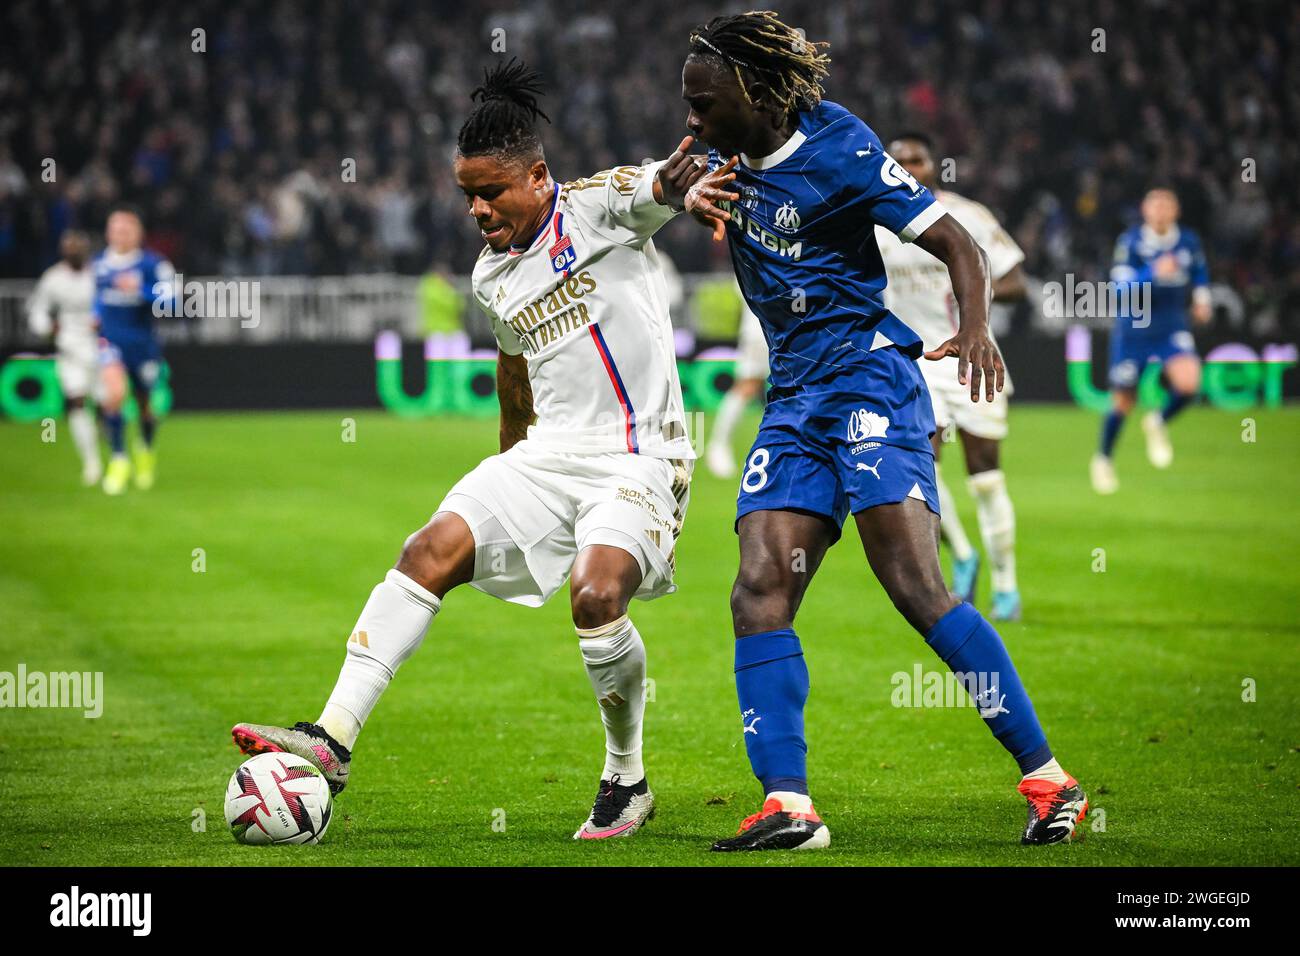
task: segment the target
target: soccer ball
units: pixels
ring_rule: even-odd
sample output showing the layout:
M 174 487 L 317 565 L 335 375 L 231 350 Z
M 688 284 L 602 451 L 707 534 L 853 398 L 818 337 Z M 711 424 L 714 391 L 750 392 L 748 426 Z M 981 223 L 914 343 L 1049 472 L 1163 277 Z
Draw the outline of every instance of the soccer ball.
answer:
M 236 841 L 250 845 L 317 843 L 325 833 L 332 815 L 332 800 L 328 784 L 319 770 L 306 759 L 289 753 L 272 752 L 256 755 L 241 765 L 230 778 L 225 798 L 225 817 Z

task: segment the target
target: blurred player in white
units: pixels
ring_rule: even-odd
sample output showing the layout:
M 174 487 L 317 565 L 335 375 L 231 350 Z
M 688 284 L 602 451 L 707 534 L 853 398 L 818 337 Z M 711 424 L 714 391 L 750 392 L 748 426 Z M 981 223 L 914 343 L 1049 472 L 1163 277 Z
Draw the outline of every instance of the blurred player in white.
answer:
M 486 244 L 473 271 L 474 298 L 488 315 L 499 349 L 500 449 L 450 489 L 428 524 L 408 538 L 394 570 L 373 590 L 354 627 L 339 680 L 318 721 L 288 728 L 239 723 L 232 732 L 244 753 L 284 750 L 314 760 L 337 793 L 347 782 L 351 752 L 362 726 L 400 664 L 417 650 L 447 591 L 464 584 L 513 603 L 539 607 L 570 580 L 572 618 L 605 729 L 606 755 L 593 810 L 573 838 L 598 839 L 633 834 L 654 812 L 641 755 L 646 649 L 627 612 L 631 598 L 652 599 L 673 591 L 674 544 L 685 516 L 694 454 L 687 435 L 664 278 L 651 236 L 682 208 L 686 189 L 703 173 L 703 162 L 685 154 L 689 138 L 668 161 L 641 167 L 623 166 L 563 185 L 552 181 L 537 132 L 537 76 L 514 62 L 491 71 L 458 138 L 455 175 Z
M 1007 436 L 1007 398 L 1012 392 L 1010 377 L 992 402 L 971 402 L 968 389 L 957 381 L 957 357 L 919 363 L 932 399 L 937 429 L 933 439 L 936 463 L 940 460 L 944 434 L 955 427 L 961 439 L 969 475 L 968 487 L 977 504 L 977 516 L 984 545 L 992 564 L 993 620 L 1016 620 L 1022 614 L 1015 565 L 1015 514 L 999 459 L 999 443 Z M 921 336 L 928 352 L 951 337 L 959 326 L 949 274 L 944 264 L 914 243 L 904 243 L 888 230 L 877 226 L 877 238 L 888 276 L 884 304 Z M 937 196 L 949 213 L 969 231 L 988 257 L 994 300 L 1006 302 L 1025 297 L 1024 254 L 985 206 L 940 187 L 931 142 L 923 133 L 907 133 L 890 142 L 887 150 L 908 173 Z M 973 602 L 980 560 L 963 528 L 951 494 L 940 472 L 936 473 L 941 512 L 941 533 L 953 552 L 953 589 L 962 599 Z
M 760 322 L 746 303 L 737 284 L 736 292 L 740 302 L 740 314 L 735 372 L 735 380 L 720 405 L 706 453 L 706 463 L 711 473 L 720 478 L 731 478 L 737 474 L 737 464 L 731 445 L 732 434 L 747 406 L 761 395 L 769 375 L 768 346 Z
M 88 265 L 91 248 L 89 237 L 83 232 L 69 229 L 60 238 L 61 260 L 46 270 L 39 280 L 29 305 L 29 328 L 41 338 L 53 336 L 56 350 L 56 368 L 67 411 L 69 428 L 82 464 L 82 482 L 88 486 L 96 485 L 102 477 L 102 466 L 93 414 L 87 406 L 87 399 L 93 399 L 99 379 L 99 350 L 97 325 L 92 308 L 95 291 L 93 270 Z

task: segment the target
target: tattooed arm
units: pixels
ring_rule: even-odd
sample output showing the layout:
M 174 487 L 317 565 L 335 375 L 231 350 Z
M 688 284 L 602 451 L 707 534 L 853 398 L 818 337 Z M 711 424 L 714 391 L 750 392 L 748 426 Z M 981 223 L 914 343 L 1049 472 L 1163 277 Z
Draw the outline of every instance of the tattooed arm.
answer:
M 500 451 L 504 452 L 526 437 L 527 428 L 534 421 L 533 398 L 528 377 L 527 360 L 521 355 L 512 355 L 499 351 L 497 371 L 497 391 L 500 407 Z

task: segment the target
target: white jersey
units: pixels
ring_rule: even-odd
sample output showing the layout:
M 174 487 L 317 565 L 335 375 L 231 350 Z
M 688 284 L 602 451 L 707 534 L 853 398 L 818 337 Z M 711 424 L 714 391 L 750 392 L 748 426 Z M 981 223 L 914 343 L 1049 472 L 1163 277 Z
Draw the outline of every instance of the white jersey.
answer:
M 933 350 L 958 332 L 958 314 L 947 266 L 914 243 L 903 243 L 890 230 L 877 226 L 876 236 L 889 281 L 884 293 L 885 305 L 922 338 L 926 350 Z M 1025 258 L 1022 251 L 984 205 L 951 192 L 936 190 L 935 195 L 945 208 L 972 236 L 989 257 L 991 273 L 994 279 L 1003 277 Z
M 42 337 L 50 335 L 56 320 L 59 326 L 54 343 L 61 356 L 77 361 L 95 362 L 98 349 L 98 335 L 97 324 L 92 311 L 94 292 L 94 272 L 88 264 L 76 271 L 62 261 L 51 267 L 41 276 L 29 304 L 28 325 L 34 333 Z
M 674 216 L 672 208 L 655 202 L 652 185 L 661 162 L 642 167 L 622 166 L 557 186 L 550 216 L 529 245 L 497 253 L 485 247 L 474 268 L 472 282 L 476 301 L 487 313 L 501 351 L 526 357 L 537 422 L 528 429 L 529 442 L 554 451 L 595 454 L 624 451 L 658 458 L 691 459 L 695 457 L 686 429 L 665 280 L 651 236 Z

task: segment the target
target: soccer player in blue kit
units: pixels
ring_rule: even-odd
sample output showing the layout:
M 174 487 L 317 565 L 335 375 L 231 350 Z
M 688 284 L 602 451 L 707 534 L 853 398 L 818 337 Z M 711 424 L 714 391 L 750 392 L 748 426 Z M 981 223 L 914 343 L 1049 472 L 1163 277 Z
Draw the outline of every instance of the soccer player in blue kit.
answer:
M 157 423 L 149 400 L 159 375 L 162 358 L 161 347 L 154 330 L 154 304 L 171 299 L 175 270 L 166 258 L 143 247 L 144 229 L 141 214 L 131 206 L 120 206 L 109 214 L 106 225 L 107 248 L 93 261 L 95 290 L 93 308 L 101 339 L 102 415 L 111 455 L 103 482 L 104 492 L 114 495 L 124 493 L 133 465 L 126 452 L 123 405 L 130 390 L 134 391 L 139 410 L 140 442 L 135 451 L 135 481 L 138 488 L 149 489 L 154 483 L 155 468 L 154 439 Z
M 1186 316 L 1190 288 L 1193 318 L 1199 325 L 1211 320 L 1209 276 L 1200 240 L 1192 230 L 1177 225 L 1181 207 L 1173 190 L 1159 186 L 1148 191 L 1141 205 L 1142 223 L 1127 230 L 1117 241 L 1111 274 L 1112 281 L 1128 288 L 1127 306 L 1117 314 L 1111 335 L 1110 382 L 1112 407 L 1103 422 L 1099 449 L 1091 461 L 1090 476 L 1095 492 L 1110 495 L 1119 489 L 1111 455 L 1122 425 L 1136 403 L 1137 386 L 1148 361 L 1159 361 L 1170 393 L 1162 410 L 1149 412 L 1142 420 L 1149 460 L 1157 469 L 1171 466 L 1174 454 L 1165 425 L 1196 398 L 1201 382 L 1201 366 Z M 1150 296 L 1140 294 L 1144 286 L 1150 290 Z
M 827 847 L 830 834 L 808 795 L 803 711 L 810 682 L 794 620 L 802 595 L 849 513 L 854 516 L 869 564 L 896 607 L 947 665 L 971 686 L 977 674 L 987 682 L 975 702 L 994 736 L 1018 762 L 1029 813 L 1021 843 L 1046 844 L 1070 839 L 1087 809 L 1087 796 L 1055 759 L 1026 692 L 999 635 L 977 610 L 947 591 L 938 559 L 939 509 L 930 436 L 935 428 L 931 401 L 916 362 L 923 352 L 920 338 L 882 305 L 886 276 L 873 232 L 877 222 L 941 259 L 949 270 L 960 314 L 960 331 L 925 357 L 959 356 L 958 379 L 969 386 L 972 401 L 991 400 L 1003 384 L 1003 362 L 988 332 L 990 281 L 986 257 L 968 233 L 884 150 L 877 135 L 849 111 L 820 97 L 829 59 L 824 49 L 766 11 L 716 18 L 693 33 L 681 80 L 691 133 L 709 145 L 709 172 L 688 192 L 687 209 L 728 237 L 737 279 L 769 342 L 772 385 L 764 417 L 741 476 L 737 513 L 741 563 L 731 596 L 735 643 L 735 677 L 747 754 L 766 795 L 761 809 L 743 822 L 737 836 L 714 843 L 716 852 Z

